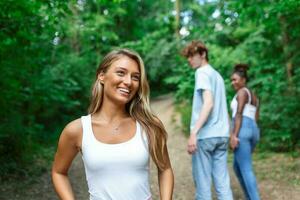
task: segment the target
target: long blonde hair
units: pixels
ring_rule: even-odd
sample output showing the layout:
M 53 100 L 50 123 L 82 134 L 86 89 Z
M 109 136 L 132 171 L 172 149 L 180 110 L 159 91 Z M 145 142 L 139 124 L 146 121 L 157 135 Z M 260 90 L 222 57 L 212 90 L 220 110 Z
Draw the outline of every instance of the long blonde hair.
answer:
M 168 164 L 168 159 L 166 150 L 166 146 L 167 134 L 165 129 L 163 125 L 159 119 L 151 112 L 149 100 L 149 86 L 146 75 L 143 61 L 137 52 L 127 49 L 121 49 L 119 50 L 115 50 L 109 53 L 104 57 L 97 70 L 96 75 L 96 79 L 93 85 L 92 91 L 92 95 L 90 104 L 89 109 L 89 113 L 93 114 L 99 111 L 101 107 L 103 99 L 103 86 L 98 79 L 98 75 L 101 73 L 105 73 L 112 64 L 114 62 L 124 56 L 128 57 L 135 61 L 138 64 L 140 72 L 140 83 L 139 88 L 137 93 L 129 103 L 127 103 L 126 108 L 131 117 L 132 117 L 140 123 L 147 134 L 149 146 L 149 151 L 153 160 L 156 164 L 159 169 L 163 170 L 169 167 Z

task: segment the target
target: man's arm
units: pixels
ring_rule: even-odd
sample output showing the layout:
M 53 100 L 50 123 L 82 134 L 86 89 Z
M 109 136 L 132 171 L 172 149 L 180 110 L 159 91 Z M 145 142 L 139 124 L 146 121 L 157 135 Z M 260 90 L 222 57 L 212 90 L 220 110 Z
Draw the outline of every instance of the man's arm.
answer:
M 191 134 L 197 134 L 197 132 L 201 129 L 203 125 L 207 120 L 213 107 L 213 96 L 210 90 L 204 90 L 202 94 L 203 102 L 203 106 L 200 113 L 198 120 L 197 120 L 195 125 L 193 129 L 191 130 Z
M 194 128 L 191 130 L 190 137 L 188 143 L 188 153 L 192 154 L 196 151 L 197 147 L 197 134 L 207 120 L 213 108 L 213 96 L 210 90 L 203 90 L 202 95 L 203 101 L 203 105 L 198 119 L 195 124 Z

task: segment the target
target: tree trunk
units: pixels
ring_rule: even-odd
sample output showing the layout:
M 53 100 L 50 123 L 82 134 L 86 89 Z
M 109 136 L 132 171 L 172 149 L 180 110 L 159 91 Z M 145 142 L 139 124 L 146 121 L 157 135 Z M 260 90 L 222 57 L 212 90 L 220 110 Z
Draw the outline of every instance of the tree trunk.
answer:
M 179 34 L 180 28 L 180 0 L 176 0 L 175 3 L 176 16 L 175 17 L 175 32 L 177 39 L 180 39 L 180 32 Z
M 72 49 L 77 53 L 75 54 L 79 55 L 80 51 L 79 32 L 80 26 L 78 23 L 78 18 L 79 16 L 78 11 L 76 7 L 77 6 L 73 4 L 75 3 L 71 3 L 70 2 L 69 7 L 71 10 L 73 15 L 71 16 L 74 28 L 74 32 L 72 34 L 71 39 L 71 43 Z
M 286 61 L 285 66 L 286 70 L 287 78 L 289 88 L 290 90 L 293 85 L 292 77 L 293 75 L 293 68 L 294 68 L 292 60 L 292 51 L 289 50 L 290 41 L 290 37 L 288 31 L 286 20 L 287 19 L 283 16 L 280 16 L 279 19 L 281 28 L 282 36 L 283 53 Z

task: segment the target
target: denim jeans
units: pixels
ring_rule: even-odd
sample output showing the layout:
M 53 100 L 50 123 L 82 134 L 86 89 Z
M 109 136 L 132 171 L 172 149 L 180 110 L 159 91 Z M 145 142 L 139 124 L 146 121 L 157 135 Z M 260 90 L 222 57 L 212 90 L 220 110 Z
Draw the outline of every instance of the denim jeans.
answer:
M 192 162 L 193 176 L 196 188 L 196 192 L 195 197 L 196 200 L 212 200 L 211 189 L 211 183 L 213 178 L 214 187 L 217 194 L 218 200 L 232 200 L 232 192 L 230 186 L 230 180 L 228 171 L 227 166 L 227 157 L 228 137 L 213 137 L 215 138 L 199 139 L 197 145 L 197 151 L 193 154 L 192 158 Z
M 234 160 L 233 167 L 236 175 L 244 192 L 246 200 L 260 200 L 259 193 L 257 187 L 256 179 L 255 175 L 253 171 L 252 163 L 252 159 L 251 155 L 254 150 L 257 143 L 259 139 L 259 130 L 256 123 L 253 119 L 243 116 L 242 123 L 238 136 L 239 140 L 239 146 L 235 149 L 234 154 Z

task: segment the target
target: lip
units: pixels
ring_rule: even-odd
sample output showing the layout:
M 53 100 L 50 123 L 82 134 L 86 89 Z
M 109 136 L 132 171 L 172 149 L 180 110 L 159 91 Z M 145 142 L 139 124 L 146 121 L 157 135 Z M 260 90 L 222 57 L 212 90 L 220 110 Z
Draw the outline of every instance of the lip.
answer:
M 129 96 L 131 92 L 128 88 L 118 87 L 117 89 L 119 93 L 123 96 Z

